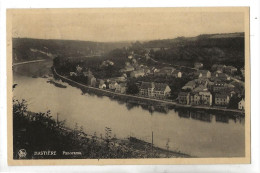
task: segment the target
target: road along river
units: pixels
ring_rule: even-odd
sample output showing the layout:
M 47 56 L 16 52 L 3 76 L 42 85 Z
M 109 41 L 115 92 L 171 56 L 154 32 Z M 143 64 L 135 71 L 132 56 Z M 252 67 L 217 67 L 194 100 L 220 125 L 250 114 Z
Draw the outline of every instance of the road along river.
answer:
M 244 118 L 235 114 L 217 113 L 212 114 L 205 111 L 200 111 L 194 112 L 186 110 L 170 110 L 166 112 L 151 112 L 139 106 L 132 106 L 127 103 L 113 100 L 105 96 L 101 97 L 93 94 L 82 94 L 81 90 L 66 83 L 62 83 L 68 88 L 60 88 L 47 82 L 48 78 L 35 77 L 38 76 L 44 76 L 50 73 L 51 61 L 44 61 L 19 65 L 13 67 L 14 72 L 13 75 L 14 83 L 18 84 L 14 91 L 14 97 L 17 99 L 27 99 L 29 106 L 29 110 L 37 112 L 45 112 L 50 109 L 54 118 L 59 114 L 59 120 L 66 120 L 66 124 L 72 128 L 77 124 L 82 127 L 86 133 L 101 135 L 104 136 L 105 132 L 105 127 L 110 127 L 112 130 L 112 134 L 119 138 L 125 138 L 133 136 L 151 143 L 152 131 L 154 138 L 154 144 L 164 149 L 169 139 L 170 150 L 175 150 L 197 157 L 240 157 L 244 156 L 245 144 L 245 125 Z

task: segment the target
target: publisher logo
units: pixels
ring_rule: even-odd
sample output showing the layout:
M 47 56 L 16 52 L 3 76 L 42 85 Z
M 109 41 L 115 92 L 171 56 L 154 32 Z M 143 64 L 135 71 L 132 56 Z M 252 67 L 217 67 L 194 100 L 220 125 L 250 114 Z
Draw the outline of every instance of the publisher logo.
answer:
M 22 159 L 26 158 L 27 153 L 25 149 L 20 149 L 18 152 L 19 159 Z

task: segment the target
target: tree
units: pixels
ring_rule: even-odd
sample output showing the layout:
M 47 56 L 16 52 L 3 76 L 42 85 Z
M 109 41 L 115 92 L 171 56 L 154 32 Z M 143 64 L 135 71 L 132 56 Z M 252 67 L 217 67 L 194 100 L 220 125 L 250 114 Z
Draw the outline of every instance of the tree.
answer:
M 139 89 L 137 85 L 133 82 L 130 82 L 127 84 L 127 88 L 126 93 L 129 94 L 138 94 L 139 93 Z
M 106 145 L 107 149 L 109 149 L 109 145 L 111 141 L 111 136 L 112 132 L 111 128 L 107 127 L 105 127 L 105 133 L 106 131 L 105 136 Z
M 168 137 L 166 144 L 167 153 L 167 157 L 169 157 L 169 147 L 170 149 L 169 145 L 170 141 Z
M 230 98 L 230 102 L 229 103 L 228 108 L 237 109 L 238 108 L 238 104 L 240 100 L 239 96 L 238 98 L 237 95 L 234 95 L 234 96 Z

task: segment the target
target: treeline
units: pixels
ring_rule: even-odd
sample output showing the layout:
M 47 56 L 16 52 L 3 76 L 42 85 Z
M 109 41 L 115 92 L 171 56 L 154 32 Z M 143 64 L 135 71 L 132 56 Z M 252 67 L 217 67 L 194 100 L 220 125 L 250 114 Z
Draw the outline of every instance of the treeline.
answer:
M 66 57 L 71 56 L 75 57 L 92 55 L 97 54 L 103 54 L 108 52 L 117 48 L 121 48 L 129 45 L 129 43 L 127 42 L 97 42 L 87 41 L 67 40 L 41 39 L 21 38 L 13 38 L 13 60 L 16 61 L 22 61 L 38 59 L 41 57 L 44 58 L 48 58 L 48 56 L 38 52 L 32 52 L 31 49 L 33 49 L 53 54 L 53 55 L 58 56 Z
M 157 48 L 161 49 L 155 51 L 151 51 L 150 56 L 156 60 L 166 62 L 177 65 L 193 66 L 195 62 L 201 62 L 204 64 L 204 68 L 210 69 L 212 65 L 217 63 L 220 64 L 233 65 L 239 69 L 244 66 L 244 33 L 239 33 L 235 34 L 225 34 L 201 35 L 197 37 L 191 38 L 187 38 L 183 37 L 171 40 L 161 40 L 144 43 L 144 47 Z
M 71 72 L 75 72 L 78 65 L 83 68 L 83 71 L 86 71 L 91 70 L 91 71 L 96 78 L 101 79 L 121 76 L 123 74 L 119 72 L 122 67 L 116 63 L 118 63 L 118 61 L 115 61 L 114 65 L 103 66 L 101 65 L 103 61 L 107 60 L 107 58 L 101 57 L 80 58 L 68 58 L 70 57 L 65 58 L 60 56 L 58 56 L 53 59 L 53 65 L 57 71 L 58 72 L 63 75 L 67 75 Z

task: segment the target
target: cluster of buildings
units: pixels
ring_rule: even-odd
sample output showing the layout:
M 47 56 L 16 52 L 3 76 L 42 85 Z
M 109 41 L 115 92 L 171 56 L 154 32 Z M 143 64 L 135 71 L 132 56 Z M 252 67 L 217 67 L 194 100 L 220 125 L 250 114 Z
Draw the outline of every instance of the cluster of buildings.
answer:
M 232 75 L 236 73 L 237 72 L 237 68 L 232 66 L 228 66 L 220 64 L 214 64 L 211 69 L 213 71 L 224 73 L 226 73 Z
M 230 80 L 231 80 L 230 76 L 234 75 L 237 71 L 236 67 L 231 66 L 219 65 L 213 65 L 211 71 L 207 70 L 202 70 L 204 64 L 200 63 L 195 63 L 193 68 L 198 69 L 194 73 L 194 79 L 188 82 L 183 86 L 181 91 L 178 95 L 178 103 L 188 105 L 217 106 L 221 106 L 225 107 L 229 106 L 230 101 L 233 96 L 238 94 L 236 88 Z M 90 70 L 84 69 L 78 65 L 75 72 L 70 72 L 70 76 L 77 76 L 81 75 L 87 77 L 87 81 L 88 85 L 92 87 L 96 87 L 102 89 L 108 89 L 115 92 L 120 93 L 126 93 L 127 87 L 127 83 L 126 85 L 127 78 L 135 78 L 142 77 L 148 75 L 152 75 L 158 77 L 162 77 L 169 76 L 177 78 L 182 78 L 182 72 L 172 67 L 163 67 L 159 69 L 152 67 L 150 68 L 144 65 L 139 65 L 138 63 L 132 55 L 127 58 L 132 62 L 126 62 L 124 68 L 120 70 L 123 76 L 106 79 L 96 79 Z M 145 97 L 160 99 L 165 99 L 169 97 L 171 92 L 171 88 L 165 83 L 145 82 L 140 81 L 138 85 L 139 89 L 139 95 Z M 240 96 L 241 100 L 238 104 L 238 109 L 244 109 L 245 103 L 244 99 Z M 102 62 L 101 66 L 114 65 L 112 61 L 106 61 Z
M 222 65 L 214 65 L 212 68 L 212 74 L 209 70 L 197 70 L 194 74 L 194 80 L 188 82 L 182 87 L 182 91 L 178 95 L 178 102 L 181 104 L 193 105 L 222 106 L 226 107 L 230 104 L 230 100 L 236 93 L 236 87 L 230 81 L 230 75 L 234 74 L 237 70 L 235 67 Z M 238 109 L 244 109 L 244 100 L 241 96 L 241 100 L 238 104 Z M 194 66 L 199 69 L 204 65 L 200 63 L 196 63 Z
M 153 70 L 154 74 L 154 76 L 160 76 L 158 77 L 163 76 L 170 76 L 178 78 L 182 78 L 182 72 L 179 70 L 174 69 L 176 68 L 170 67 L 164 67 L 160 69 L 155 69 Z
M 140 88 L 139 94 L 142 96 L 147 97 L 160 99 L 164 99 L 170 96 L 171 89 L 170 88 L 167 84 L 162 83 L 148 82 L 142 82 Z
M 114 62 L 109 60 L 106 60 L 102 62 L 100 66 L 101 67 L 113 66 L 114 64 Z
M 80 76 L 86 79 L 87 79 L 87 85 L 98 88 L 103 89 L 109 89 L 116 92 L 121 93 L 125 93 L 126 91 L 126 79 L 127 77 L 124 73 L 122 76 L 118 77 L 111 78 L 104 80 L 106 79 L 96 79 L 92 72 L 88 69 L 79 66 L 79 65 L 77 66 L 76 67 L 76 71 L 74 72 L 70 72 L 70 75 L 71 77 L 76 76 Z M 104 63 L 102 63 L 102 65 L 107 64 L 113 65 L 111 61 L 107 61 Z
M 182 78 L 182 72 L 179 70 L 174 69 L 176 68 L 170 67 L 163 67 L 159 69 L 155 67 L 150 67 L 138 63 L 138 59 L 132 54 L 131 53 L 128 57 L 128 61 L 125 63 L 125 67 L 120 70 L 121 73 L 125 73 L 128 77 L 133 78 L 144 77 L 142 76 L 152 75 L 160 77 L 165 76 L 172 76 L 178 78 Z M 150 56 L 147 54 L 145 55 L 146 59 Z M 146 57 L 147 55 L 148 57 Z
M 125 67 L 119 71 L 128 75 L 127 76 L 131 77 L 132 78 L 136 78 L 145 76 L 149 75 L 153 75 L 159 77 L 171 76 L 177 78 L 182 78 L 183 73 L 179 70 L 174 69 L 176 68 L 170 67 L 164 67 L 160 69 L 153 67 L 149 68 L 149 67 L 142 65 L 137 66 L 139 67 L 135 67 L 132 65 L 127 63 Z
M 102 80 L 104 79 L 99 79 L 96 87 L 100 88 L 101 89 L 110 89 L 110 90 L 118 93 L 122 93 L 122 94 L 126 93 L 127 86 L 126 83 L 126 78 L 122 76 L 123 77 L 109 78 L 111 79 Z

